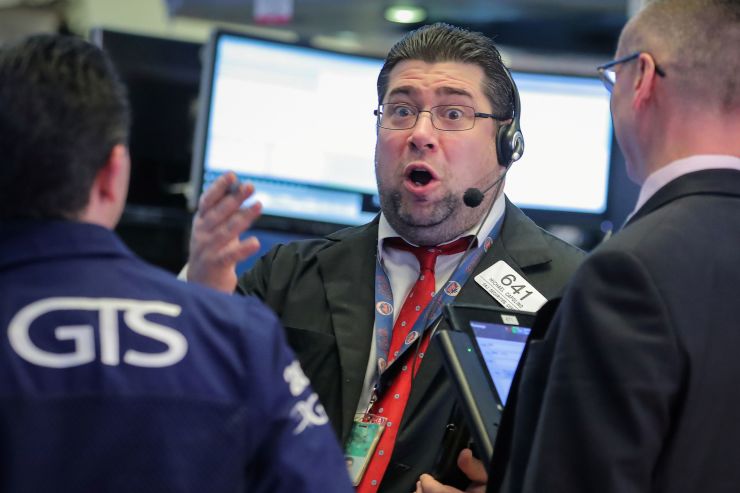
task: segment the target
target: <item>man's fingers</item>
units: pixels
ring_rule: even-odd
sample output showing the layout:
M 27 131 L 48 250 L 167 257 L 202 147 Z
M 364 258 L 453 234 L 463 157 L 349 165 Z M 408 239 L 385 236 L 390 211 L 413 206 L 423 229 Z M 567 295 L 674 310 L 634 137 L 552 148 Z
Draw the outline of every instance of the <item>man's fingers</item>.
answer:
M 417 483 L 416 493 L 463 493 L 462 491 L 450 486 L 445 485 L 441 483 L 428 474 L 422 474 Z
M 471 493 L 483 493 L 486 487 L 487 475 L 485 467 L 482 462 L 472 456 L 470 449 L 464 449 L 458 457 L 458 465 L 461 469 L 472 482 L 465 492 Z M 464 493 L 453 487 L 445 485 L 437 481 L 431 476 L 427 474 L 422 474 L 417 483 L 416 493 Z
M 483 484 L 487 483 L 487 475 L 486 466 L 480 460 L 473 457 L 471 450 L 466 448 L 461 451 L 458 457 L 458 461 L 457 462 L 458 466 L 471 481 L 476 484 Z
M 209 198 L 209 206 L 205 206 L 199 209 L 196 216 L 196 220 L 199 220 L 201 227 L 206 231 L 211 231 L 219 227 L 222 223 L 230 218 L 235 212 L 239 211 L 244 201 L 253 195 L 254 191 L 254 187 L 251 183 L 241 184 L 233 182 L 233 191 L 226 190 L 221 196 L 214 201 Z
M 189 281 L 197 282 L 228 293 L 233 293 L 236 285 L 236 264 L 257 253 L 260 248 L 259 240 L 253 236 L 241 241 L 227 246 L 217 250 L 213 249 L 208 251 L 196 261 L 190 262 L 188 266 L 187 277 Z
M 217 248 L 209 247 L 207 254 L 200 258 L 201 265 L 207 265 L 219 270 L 226 269 L 233 270 L 237 263 L 241 262 L 258 251 L 260 247 L 259 241 L 255 236 L 251 236 L 243 240 Z
M 239 236 L 251 227 L 255 220 L 261 215 L 263 205 L 259 202 L 255 202 L 254 204 L 242 209 L 237 208 L 233 213 L 214 228 L 207 228 L 202 218 L 196 217 L 193 222 L 193 227 L 190 244 L 191 246 L 191 252 L 200 252 L 207 249 L 214 251 L 220 248 L 226 244 L 238 240 Z
M 203 241 L 203 247 L 208 248 L 219 249 L 238 238 L 241 234 L 249 229 L 261 213 L 262 208 L 261 203 L 257 202 L 247 208 L 238 210 L 216 228 L 210 231 L 205 231 L 200 234 L 206 238 Z
M 261 246 L 259 241 L 256 237 L 252 236 L 242 241 L 235 247 L 231 253 L 231 259 L 234 264 L 240 262 L 257 253 Z
M 230 188 L 234 186 L 238 181 L 236 175 L 232 172 L 227 172 L 216 179 L 213 183 L 200 197 L 198 207 L 199 211 L 209 209 L 229 192 Z
M 226 194 L 219 200 L 213 204 L 210 208 L 198 211 L 198 215 L 203 227 L 206 231 L 210 231 L 218 227 L 240 209 L 245 200 L 251 196 L 254 192 L 254 186 L 249 183 L 245 184 L 240 184 L 235 188 L 235 192 Z

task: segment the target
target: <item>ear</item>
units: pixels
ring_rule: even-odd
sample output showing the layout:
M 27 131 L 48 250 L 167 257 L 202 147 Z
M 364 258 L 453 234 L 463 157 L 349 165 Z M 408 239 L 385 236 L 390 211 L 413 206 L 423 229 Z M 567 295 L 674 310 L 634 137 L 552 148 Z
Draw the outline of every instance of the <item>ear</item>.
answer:
M 83 221 L 101 225 L 110 229 L 114 228 L 121 216 L 125 203 L 128 187 L 130 167 L 130 162 L 127 148 L 123 145 L 115 145 L 111 151 L 105 164 L 97 173 L 90 191 L 88 203 L 80 218 Z
M 634 109 L 643 108 L 654 96 L 655 87 L 658 76 L 656 69 L 655 62 L 651 55 L 642 52 L 636 62 L 636 76 L 633 88 L 634 90 L 633 105 Z
M 123 144 L 118 144 L 112 149 L 104 166 L 99 170 L 94 182 L 93 190 L 96 195 L 98 200 L 102 203 L 112 203 L 116 204 L 125 202 L 128 186 L 130 166 L 130 161 L 127 148 Z

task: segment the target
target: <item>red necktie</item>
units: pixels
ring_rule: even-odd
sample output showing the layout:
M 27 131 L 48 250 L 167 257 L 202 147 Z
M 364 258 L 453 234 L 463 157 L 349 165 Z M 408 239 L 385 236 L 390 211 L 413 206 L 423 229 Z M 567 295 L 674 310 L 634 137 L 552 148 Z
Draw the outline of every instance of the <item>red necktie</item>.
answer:
M 394 248 L 409 251 L 415 255 L 420 265 L 420 275 L 407 297 L 394 324 L 388 358 L 390 364 L 395 358 L 405 342 L 412 343 L 419 336 L 417 331 L 410 332 L 422 312 L 435 295 L 435 286 L 434 267 L 438 256 L 464 252 L 473 237 L 465 237 L 444 245 L 433 247 L 419 247 L 410 245 L 399 238 L 388 238 L 388 244 Z M 410 349 L 401 356 L 406 360 L 387 389 L 371 408 L 370 413 L 387 418 L 386 429 L 380 439 L 364 475 L 357 489 L 357 493 L 369 493 L 377 491 L 390 460 L 403 414 L 410 392 L 412 380 L 421 365 L 417 363 L 413 377 L 411 369 L 413 364 L 407 354 L 413 354 L 414 350 Z M 429 341 L 429 334 L 426 333 L 419 348 L 418 357 L 422 359 Z

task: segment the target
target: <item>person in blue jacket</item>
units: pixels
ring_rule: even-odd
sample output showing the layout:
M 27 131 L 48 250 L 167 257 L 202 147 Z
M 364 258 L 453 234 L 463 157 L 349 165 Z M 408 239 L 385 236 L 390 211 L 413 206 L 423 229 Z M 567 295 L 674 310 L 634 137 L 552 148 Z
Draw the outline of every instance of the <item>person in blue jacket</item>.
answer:
M 127 191 L 130 163 L 126 146 L 130 116 L 125 90 L 107 58 L 98 48 L 72 36 L 38 35 L 0 49 L 0 359 L 0 492 L 80 491 L 233 492 L 352 492 L 345 464 L 325 412 L 292 352 L 287 347 L 277 318 L 256 299 L 223 295 L 198 285 L 184 283 L 136 258 L 111 231 L 121 215 Z

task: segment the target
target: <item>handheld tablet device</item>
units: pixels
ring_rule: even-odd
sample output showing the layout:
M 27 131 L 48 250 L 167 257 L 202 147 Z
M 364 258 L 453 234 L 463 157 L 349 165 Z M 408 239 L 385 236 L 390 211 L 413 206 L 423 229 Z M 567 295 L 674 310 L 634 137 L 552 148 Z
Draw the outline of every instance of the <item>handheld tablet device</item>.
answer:
M 481 305 L 452 304 L 444 307 L 444 314 L 452 330 L 439 332 L 434 338 L 442 351 L 445 365 L 453 381 L 470 427 L 477 453 L 486 464 L 490 462 L 501 416 L 516 371 L 534 320 L 534 314 Z

